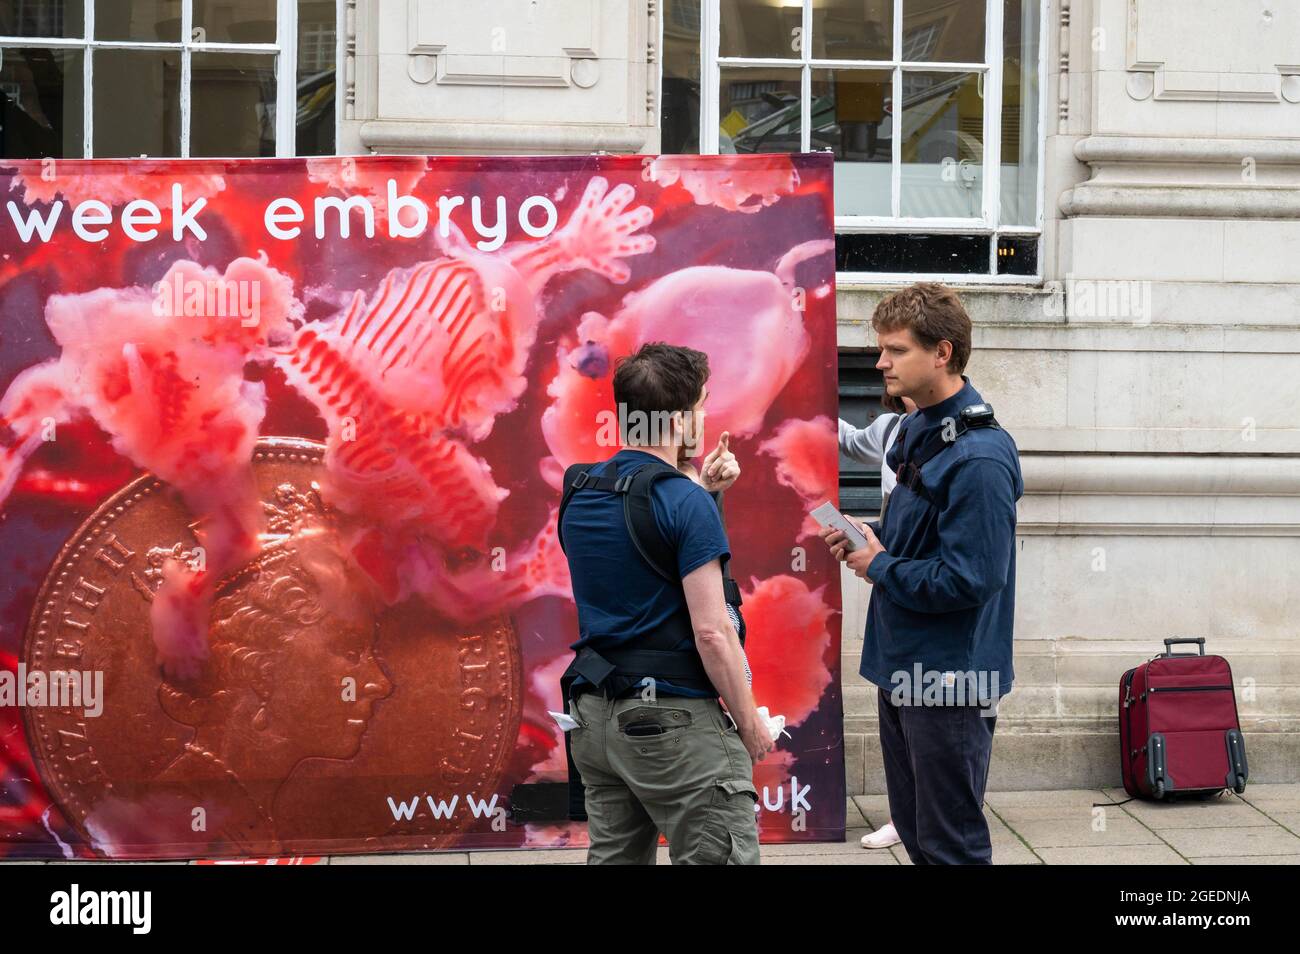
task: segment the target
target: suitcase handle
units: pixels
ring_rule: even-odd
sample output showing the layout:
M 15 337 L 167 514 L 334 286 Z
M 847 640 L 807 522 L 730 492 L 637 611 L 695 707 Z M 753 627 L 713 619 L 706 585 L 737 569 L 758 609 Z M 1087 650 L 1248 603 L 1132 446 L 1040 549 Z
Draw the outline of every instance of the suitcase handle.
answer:
M 1204 656 L 1205 640 L 1204 636 L 1195 638 L 1167 638 L 1163 640 L 1166 650 L 1163 655 L 1167 657 L 1175 655 L 1192 655 L 1190 654 L 1176 654 L 1171 651 L 1174 644 L 1187 643 L 1197 644 L 1199 651 L 1199 655 Z

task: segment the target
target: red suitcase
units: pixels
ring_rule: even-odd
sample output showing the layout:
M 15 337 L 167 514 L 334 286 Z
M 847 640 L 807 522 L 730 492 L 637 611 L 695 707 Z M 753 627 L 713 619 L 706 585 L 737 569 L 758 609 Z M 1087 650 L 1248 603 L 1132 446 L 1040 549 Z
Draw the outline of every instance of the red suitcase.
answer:
M 1119 691 L 1119 723 L 1122 777 L 1128 795 L 1161 799 L 1180 794 L 1211 794 L 1227 789 L 1244 792 L 1248 771 L 1244 742 L 1241 734 L 1230 667 L 1224 657 L 1204 654 L 1204 638 L 1164 640 L 1166 651 L 1123 675 Z M 1174 654 L 1171 648 L 1177 643 L 1196 643 L 1200 654 Z

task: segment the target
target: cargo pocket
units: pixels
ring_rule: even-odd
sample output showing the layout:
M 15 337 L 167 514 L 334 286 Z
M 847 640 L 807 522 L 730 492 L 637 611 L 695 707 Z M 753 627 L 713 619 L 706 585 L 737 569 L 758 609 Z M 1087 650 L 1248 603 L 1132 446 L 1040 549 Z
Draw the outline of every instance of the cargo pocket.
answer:
M 697 850 L 691 859 L 692 863 L 704 865 L 742 864 L 759 864 L 756 815 L 754 809 L 758 796 L 752 781 L 748 779 L 729 779 L 717 781 L 710 808 L 699 836 Z

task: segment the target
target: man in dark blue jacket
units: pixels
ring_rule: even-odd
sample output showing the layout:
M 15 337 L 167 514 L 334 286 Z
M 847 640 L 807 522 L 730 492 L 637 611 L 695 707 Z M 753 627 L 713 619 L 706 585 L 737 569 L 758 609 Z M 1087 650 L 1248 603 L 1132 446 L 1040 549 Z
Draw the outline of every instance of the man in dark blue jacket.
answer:
M 872 315 L 888 394 L 913 399 L 919 409 L 903 426 L 885 463 L 900 476 L 880 520 L 861 527 L 869 545 L 849 552 L 844 534 L 827 530 L 822 535 L 836 556 L 872 585 L 860 674 L 878 687 L 880 730 L 891 816 L 910 858 L 917 864 L 991 863 L 990 837 L 982 808 L 999 697 L 1011 691 L 1015 568 L 1015 505 L 1023 491 L 1017 448 L 963 372 L 971 351 L 971 322 L 957 295 L 941 284 L 919 283 L 885 298 Z

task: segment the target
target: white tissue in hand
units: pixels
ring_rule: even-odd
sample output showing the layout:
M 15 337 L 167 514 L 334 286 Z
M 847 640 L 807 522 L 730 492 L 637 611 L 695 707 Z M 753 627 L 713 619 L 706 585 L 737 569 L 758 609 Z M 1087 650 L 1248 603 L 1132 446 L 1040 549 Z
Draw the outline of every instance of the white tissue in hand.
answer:
M 789 737 L 789 733 L 785 731 L 785 719 L 784 715 L 771 716 L 766 706 L 761 706 L 756 709 L 757 713 L 763 720 L 772 741 L 775 742 L 782 733 Z

